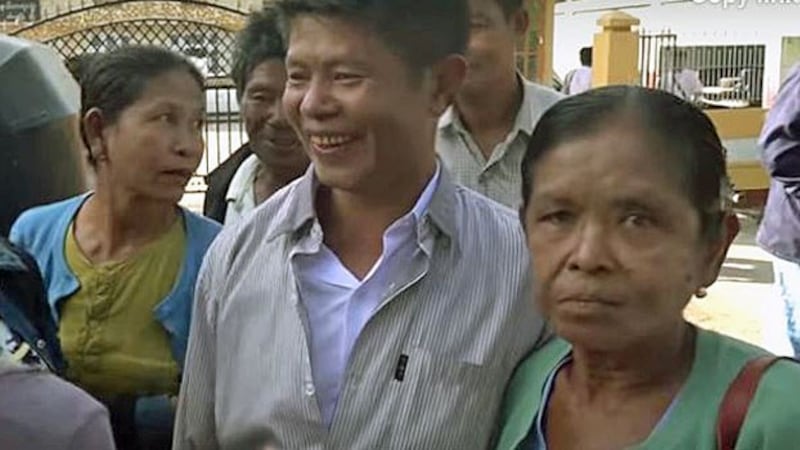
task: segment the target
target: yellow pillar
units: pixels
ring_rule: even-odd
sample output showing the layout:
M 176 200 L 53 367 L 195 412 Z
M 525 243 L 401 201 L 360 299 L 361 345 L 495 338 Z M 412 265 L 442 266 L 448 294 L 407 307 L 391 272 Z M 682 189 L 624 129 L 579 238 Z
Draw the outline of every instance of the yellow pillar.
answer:
M 536 78 L 539 82 L 549 86 L 552 82 L 553 78 L 553 71 L 552 67 L 553 55 L 554 24 L 555 12 L 555 0 L 534 0 L 536 4 L 535 10 L 537 15 L 534 19 L 538 33 L 538 47 L 536 53 Z
M 618 84 L 627 84 L 632 85 L 639 84 L 638 60 L 639 54 L 639 33 L 632 28 L 640 23 L 639 19 L 621 11 L 612 11 L 601 16 L 596 23 L 602 28 L 594 37 L 592 72 L 593 76 L 592 85 L 596 87 Z

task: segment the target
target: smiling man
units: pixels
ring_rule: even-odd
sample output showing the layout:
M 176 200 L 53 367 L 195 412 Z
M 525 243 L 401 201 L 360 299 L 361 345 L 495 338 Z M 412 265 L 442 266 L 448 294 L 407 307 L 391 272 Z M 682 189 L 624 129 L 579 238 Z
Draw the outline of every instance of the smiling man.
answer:
M 282 100 L 289 120 L 298 132 L 312 162 L 312 170 L 268 200 L 240 224 L 223 232 L 208 255 L 199 286 L 175 437 L 175 449 L 249 449 L 261 447 L 271 434 L 290 449 L 450 449 L 485 448 L 490 440 L 504 386 L 519 359 L 533 347 L 543 328 L 530 303 L 529 261 L 522 232 L 512 211 L 454 183 L 437 161 L 434 146 L 436 120 L 449 105 L 465 74 L 464 49 L 469 31 L 466 0 L 279 0 L 286 27 L 288 84 Z
M 543 86 L 528 81 L 516 70 L 515 45 L 528 29 L 529 19 L 523 0 L 468 0 L 470 11 L 470 34 L 467 52 L 468 69 L 466 78 L 452 108 L 448 109 L 439 121 L 436 148 L 445 165 L 453 174 L 455 181 L 505 205 L 517 209 L 521 203 L 521 178 L 520 167 L 527 143 L 539 119 L 548 108 L 564 96 Z
M 208 175 L 206 181 L 208 188 L 205 198 L 204 214 L 222 223 L 229 225 L 236 222 L 278 190 L 301 175 L 308 166 L 308 159 L 294 131 L 286 120 L 281 103 L 282 94 L 286 83 L 285 52 L 282 38 L 278 29 L 276 13 L 273 8 L 251 14 L 247 25 L 239 34 L 233 64 L 233 77 L 249 142 Z

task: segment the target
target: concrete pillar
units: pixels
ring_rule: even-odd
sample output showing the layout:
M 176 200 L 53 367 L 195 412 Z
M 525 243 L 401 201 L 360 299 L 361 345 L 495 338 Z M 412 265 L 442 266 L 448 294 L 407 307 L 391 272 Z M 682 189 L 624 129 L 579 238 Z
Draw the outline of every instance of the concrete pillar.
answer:
M 639 57 L 639 33 L 632 28 L 640 23 L 639 19 L 621 11 L 612 11 L 601 16 L 596 23 L 602 28 L 594 37 L 593 51 L 592 82 L 593 87 L 620 84 L 634 85 L 639 83 L 638 61 Z
M 533 9 L 537 15 L 531 21 L 537 23 L 535 27 L 537 31 L 538 37 L 537 41 L 538 45 L 536 52 L 536 73 L 535 77 L 540 83 L 550 86 L 553 80 L 553 67 L 552 69 L 553 55 L 554 25 L 555 11 L 555 0 L 533 0 L 535 5 Z

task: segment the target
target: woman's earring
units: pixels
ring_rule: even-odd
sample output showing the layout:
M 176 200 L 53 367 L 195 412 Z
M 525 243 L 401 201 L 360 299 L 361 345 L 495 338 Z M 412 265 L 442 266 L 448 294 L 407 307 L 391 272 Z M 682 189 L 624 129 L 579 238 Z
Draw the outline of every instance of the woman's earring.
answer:
M 704 287 L 698 287 L 695 292 L 695 297 L 698 298 L 705 298 L 707 295 L 708 294 L 706 288 Z

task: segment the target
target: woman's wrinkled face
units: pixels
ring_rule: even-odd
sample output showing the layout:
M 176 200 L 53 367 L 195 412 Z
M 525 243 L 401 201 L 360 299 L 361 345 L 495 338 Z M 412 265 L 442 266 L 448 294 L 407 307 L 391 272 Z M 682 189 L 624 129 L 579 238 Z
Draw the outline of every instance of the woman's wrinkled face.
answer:
M 203 150 L 202 128 L 204 116 L 204 104 L 203 91 L 195 79 L 186 70 L 173 70 L 157 76 L 148 81 L 138 99 L 122 111 L 115 122 L 104 127 L 102 139 L 104 158 L 101 162 L 108 183 L 111 187 L 151 199 L 176 203 L 181 199 L 186 185 L 201 161 Z
M 535 281 L 535 299 L 551 320 L 558 334 L 574 344 L 600 351 L 618 350 L 654 336 L 662 336 L 682 321 L 682 312 L 695 290 L 716 277 L 725 245 L 702 240 L 700 217 L 681 185 L 679 173 L 666 153 L 652 147 L 658 144 L 633 121 L 620 121 L 586 137 L 568 141 L 552 149 L 542 157 L 533 169 L 532 192 L 524 216 Z

